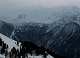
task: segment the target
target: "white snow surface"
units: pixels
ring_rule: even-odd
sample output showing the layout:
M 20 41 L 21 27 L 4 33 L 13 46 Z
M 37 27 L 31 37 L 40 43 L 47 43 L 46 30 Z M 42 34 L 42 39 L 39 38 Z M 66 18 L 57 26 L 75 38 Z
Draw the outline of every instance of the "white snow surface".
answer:
M 9 46 L 8 51 L 9 51 L 14 47 L 17 49 L 19 49 L 19 47 L 20 46 L 16 45 L 16 41 L 13 40 L 4 35 L 0 33 L 0 37 L 2 40 L 3 42 L 4 40 L 4 44 L 5 43 Z
M 0 58 L 5 58 L 5 56 L 0 54 Z
M 16 45 L 16 41 L 11 39 L 8 37 L 0 33 L 0 37 L 2 40 L 3 42 L 4 40 L 4 44 L 5 43 L 9 46 L 8 51 L 12 51 L 10 50 L 14 47 L 17 49 L 21 48 L 19 47 L 21 46 Z M 28 55 L 29 58 L 42 58 L 42 55 L 38 56 L 32 56 Z M 5 58 L 5 56 L 0 54 L 0 58 Z M 55 58 L 50 55 L 48 55 L 47 58 Z M 20 42 L 19 44 L 21 44 Z
M 29 54 L 28 58 L 43 58 L 43 56 L 42 55 L 36 56 L 30 56 Z M 55 58 L 50 55 L 48 55 L 47 58 Z
M 28 55 L 28 58 L 42 58 L 42 55 L 38 56 L 32 56 Z M 5 58 L 5 56 L 0 54 L 0 58 Z M 50 55 L 48 55 L 47 58 L 55 58 Z

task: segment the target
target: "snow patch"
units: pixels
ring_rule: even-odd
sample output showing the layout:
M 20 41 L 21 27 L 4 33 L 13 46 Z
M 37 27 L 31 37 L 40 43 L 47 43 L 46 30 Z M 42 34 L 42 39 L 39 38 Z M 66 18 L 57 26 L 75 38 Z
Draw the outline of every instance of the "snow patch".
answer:
M 14 47 L 17 49 L 21 48 L 17 45 L 16 44 L 17 42 L 11 39 L 4 35 L 0 33 L 0 37 L 2 40 L 2 42 L 3 40 L 5 44 L 6 43 L 9 47 L 8 51 L 9 51 Z
M 5 56 L 0 54 L 0 58 L 5 58 Z

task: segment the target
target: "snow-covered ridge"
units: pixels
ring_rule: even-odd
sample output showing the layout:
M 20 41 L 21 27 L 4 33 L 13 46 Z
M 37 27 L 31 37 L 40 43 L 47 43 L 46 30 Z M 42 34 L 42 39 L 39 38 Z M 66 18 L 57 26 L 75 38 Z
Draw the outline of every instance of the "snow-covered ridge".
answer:
M 4 35 L 0 33 L 0 37 L 2 40 L 3 42 L 4 40 L 4 44 L 5 43 L 9 46 L 8 51 L 9 51 L 14 47 L 17 49 L 19 49 L 19 47 L 20 46 L 16 45 L 16 41 L 13 40 Z
M 9 53 L 14 46 L 17 50 L 18 49 L 20 48 L 20 45 L 18 47 L 17 43 L 16 45 L 17 41 L 11 39 L 4 35 L 0 33 L 0 37 L 2 40 L 3 42 L 4 40 L 4 44 L 5 43 L 9 46 L 8 49 Z M 32 58 L 36 57 L 34 58 L 42 58 L 41 54 L 40 56 L 33 56 L 35 55 L 31 56 L 28 55 L 28 57 Z M 48 55 L 47 58 L 55 58 L 50 55 Z M 5 56 L 1 54 L 0 55 L 1 58 L 5 58 Z M 18 43 L 20 44 L 22 43 Z

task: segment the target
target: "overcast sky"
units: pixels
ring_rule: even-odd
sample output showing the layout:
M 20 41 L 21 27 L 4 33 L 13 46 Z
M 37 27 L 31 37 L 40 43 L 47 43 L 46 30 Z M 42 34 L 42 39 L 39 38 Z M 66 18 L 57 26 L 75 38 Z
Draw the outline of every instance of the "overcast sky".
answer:
M 0 8 L 4 9 L 2 8 L 8 8 L 8 9 L 12 8 L 16 8 L 16 7 L 20 8 L 27 7 L 37 7 L 35 6 L 42 7 L 50 7 L 59 6 L 72 5 L 80 5 L 80 0 L 0 0 Z
M 50 8 L 58 7 L 65 6 L 79 6 L 80 4 L 80 0 L 0 0 L 0 16 L 7 16 L 8 15 L 9 16 L 15 14 L 20 10 L 23 10 L 23 8 L 36 8 L 34 7 L 38 8 L 37 7 Z

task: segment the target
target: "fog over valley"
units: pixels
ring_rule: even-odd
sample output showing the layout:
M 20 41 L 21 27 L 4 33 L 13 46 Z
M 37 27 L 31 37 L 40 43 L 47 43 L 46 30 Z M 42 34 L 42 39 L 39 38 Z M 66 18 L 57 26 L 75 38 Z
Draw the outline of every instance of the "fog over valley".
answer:
M 65 13 L 66 11 L 66 14 L 69 13 L 71 14 L 73 10 L 73 13 L 75 11 L 78 6 L 79 9 L 79 3 L 80 1 L 78 0 L 73 0 L 75 1 L 71 0 L 33 0 L 35 1 L 31 0 L 5 0 L 7 1 L 3 0 L 0 0 L 0 20 L 2 20 L 13 23 L 29 22 L 34 22 L 47 23 L 51 23 L 56 20 L 60 19 L 60 17 L 62 17 Z M 75 10 L 73 9 L 74 7 L 75 9 Z

